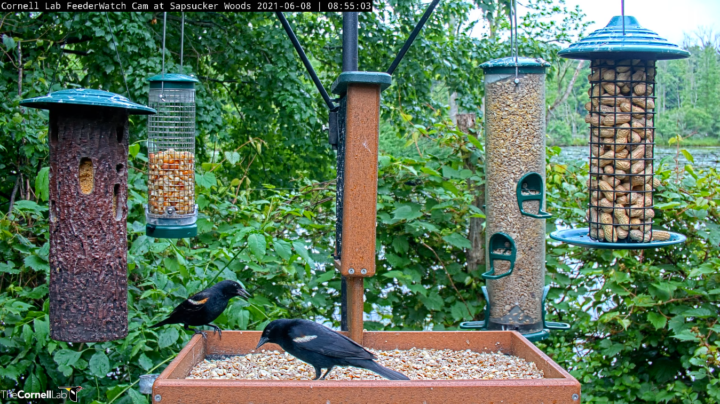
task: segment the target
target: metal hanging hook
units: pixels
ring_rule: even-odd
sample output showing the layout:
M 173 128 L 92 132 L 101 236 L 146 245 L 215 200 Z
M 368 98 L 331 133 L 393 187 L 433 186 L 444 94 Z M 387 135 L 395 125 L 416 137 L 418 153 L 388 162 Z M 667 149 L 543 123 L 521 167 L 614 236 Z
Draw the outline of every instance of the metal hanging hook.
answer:
M 181 39 L 180 60 L 180 73 L 182 74 L 184 73 L 183 68 L 184 48 L 184 11 L 181 15 Z
M 517 4 L 516 0 L 513 0 L 511 8 L 511 43 L 513 47 L 513 51 L 515 58 L 515 79 L 514 81 L 517 86 L 520 82 L 518 77 L 519 75 L 518 50 L 518 35 L 517 12 Z M 512 40 L 513 21 L 515 30 L 514 39 L 514 44 Z
M 625 36 L 625 21 L 624 4 L 624 0 L 621 0 L 621 8 L 622 22 L 623 32 L 623 36 Z

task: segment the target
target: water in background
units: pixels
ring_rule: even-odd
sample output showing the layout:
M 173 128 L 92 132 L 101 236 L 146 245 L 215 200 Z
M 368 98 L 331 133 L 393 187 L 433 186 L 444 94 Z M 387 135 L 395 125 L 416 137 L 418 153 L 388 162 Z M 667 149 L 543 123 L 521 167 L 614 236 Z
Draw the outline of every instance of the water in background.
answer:
M 691 153 L 694 160 L 694 169 L 714 167 L 715 168 L 720 168 L 720 147 L 681 147 Z M 588 146 L 564 146 L 559 157 L 563 161 L 568 161 L 572 160 L 588 162 L 588 158 L 590 150 Z M 674 164 L 674 159 L 677 154 L 677 150 L 675 147 L 659 146 L 654 147 L 656 165 L 665 157 L 671 157 L 669 164 Z M 679 164 L 683 166 L 689 162 L 682 153 L 679 153 Z

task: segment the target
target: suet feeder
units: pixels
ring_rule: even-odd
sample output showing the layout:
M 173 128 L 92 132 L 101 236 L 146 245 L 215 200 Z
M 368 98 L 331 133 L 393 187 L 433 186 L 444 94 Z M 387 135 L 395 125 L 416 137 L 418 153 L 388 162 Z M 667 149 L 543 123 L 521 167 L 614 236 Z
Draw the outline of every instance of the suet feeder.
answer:
M 148 153 L 149 163 L 148 192 L 148 203 L 145 207 L 146 215 L 146 234 L 151 237 L 166 238 L 182 238 L 197 236 L 197 222 L 198 209 L 195 203 L 194 179 L 195 167 L 195 85 L 199 80 L 183 74 L 161 74 L 150 78 L 149 105 L 157 110 L 157 114 L 148 117 Z
M 662 247 L 683 242 L 686 237 L 676 233 L 653 229 L 653 194 L 660 181 L 654 177 L 655 99 L 654 92 L 657 60 L 688 58 L 689 53 L 649 30 L 641 27 L 634 16 L 617 16 L 612 18 L 608 25 L 562 51 L 558 55 L 568 58 L 591 60 L 590 88 L 588 92 L 590 100 L 585 106 L 588 112 L 585 120 L 590 126 L 589 152 L 590 176 L 588 183 L 589 204 L 587 214 L 588 228 L 557 231 L 551 234 L 552 238 L 563 242 L 592 248 L 615 249 L 642 249 Z
M 545 323 L 544 318 L 544 301 L 547 291 L 545 285 L 545 219 L 552 217 L 545 211 L 545 70 L 550 64 L 542 60 L 524 57 L 508 57 L 490 61 L 481 65 L 485 73 L 485 93 L 486 157 L 485 161 L 486 183 L 486 231 L 487 237 L 486 260 L 489 271 L 481 275 L 488 284 L 483 290 L 487 303 L 485 321 L 464 322 L 460 327 L 465 329 L 506 330 L 518 331 L 531 340 L 539 340 L 549 336 L 548 329 L 568 329 L 567 324 Z
M 49 138 L 50 152 L 49 206 L 50 222 L 50 254 L 49 311 L 51 338 L 62 341 L 77 342 L 91 342 L 115 340 L 126 336 L 128 323 L 127 302 L 127 238 L 126 230 L 127 194 L 128 114 L 147 115 L 156 113 L 154 109 L 134 103 L 121 95 L 99 90 L 75 89 L 58 91 L 45 96 L 22 100 L 21 106 L 50 110 Z

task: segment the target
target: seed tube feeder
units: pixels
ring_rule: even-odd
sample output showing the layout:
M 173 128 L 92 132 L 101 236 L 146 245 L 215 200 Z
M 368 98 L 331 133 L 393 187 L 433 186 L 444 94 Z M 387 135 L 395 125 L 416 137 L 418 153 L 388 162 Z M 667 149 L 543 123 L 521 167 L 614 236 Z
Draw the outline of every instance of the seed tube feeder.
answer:
M 584 106 L 588 112 L 585 120 L 590 126 L 590 177 L 588 181 L 589 202 L 587 216 L 588 228 L 557 231 L 551 234 L 552 238 L 572 244 L 596 248 L 613 249 L 640 249 L 660 247 L 684 242 L 685 237 L 680 234 L 653 229 L 653 194 L 660 181 L 654 177 L 655 99 L 654 92 L 657 60 L 687 58 L 689 53 L 639 25 L 636 17 L 612 17 L 608 25 L 558 54 L 566 58 L 591 60 L 590 87 L 589 91 L 590 101 Z
M 195 84 L 198 80 L 190 76 L 179 74 L 162 74 L 150 78 L 149 104 L 159 112 L 155 115 L 148 117 L 148 150 L 149 164 L 148 191 L 148 203 L 145 207 L 146 213 L 146 234 L 151 237 L 166 238 L 178 238 L 195 237 L 197 233 L 197 218 L 198 210 L 195 201 L 194 185 L 195 143 Z
M 127 203 L 128 114 L 146 115 L 155 113 L 154 109 L 134 103 L 122 96 L 105 91 L 82 89 L 58 91 L 45 96 L 22 100 L 21 105 L 50 111 L 49 143 L 50 147 L 49 213 L 50 217 L 50 252 L 49 311 L 51 339 L 72 342 L 93 342 L 114 340 L 125 337 L 128 331 L 127 294 L 127 238 L 126 229 Z
M 532 341 L 547 337 L 549 329 L 567 329 L 567 325 L 544 322 L 544 299 L 548 291 L 544 285 L 545 273 L 545 220 L 551 217 L 545 210 L 545 70 L 550 64 L 542 60 L 523 57 L 506 57 L 481 64 L 485 74 L 486 176 L 486 233 L 487 237 L 486 260 L 489 270 L 481 276 L 487 280 L 487 287 L 483 289 L 487 303 L 485 321 L 462 323 L 461 328 L 478 328 L 486 330 L 512 330 L 520 332 Z

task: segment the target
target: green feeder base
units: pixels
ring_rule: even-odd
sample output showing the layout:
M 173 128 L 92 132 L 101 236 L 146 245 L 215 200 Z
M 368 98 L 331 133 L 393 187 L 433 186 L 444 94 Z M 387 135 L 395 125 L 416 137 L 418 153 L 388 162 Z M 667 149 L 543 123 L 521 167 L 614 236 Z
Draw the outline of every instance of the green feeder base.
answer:
M 187 225 L 160 225 L 146 224 L 146 235 L 150 237 L 159 238 L 191 238 L 197 236 L 197 223 Z
M 544 287 L 542 301 L 542 314 L 543 330 L 531 333 L 521 333 L 525 338 L 532 342 L 536 342 L 546 339 L 550 334 L 550 330 L 568 330 L 572 327 L 566 323 L 553 322 L 545 321 L 545 301 L 550 288 L 550 285 Z M 487 330 L 487 325 L 489 321 L 490 303 L 486 287 L 482 286 L 482 291 L 485 297 L 487 303 L 485 313 L 485 321 L 476 321 L 464 322 L 460 324 L 460 329 L 473 329 L 482 331 Z

